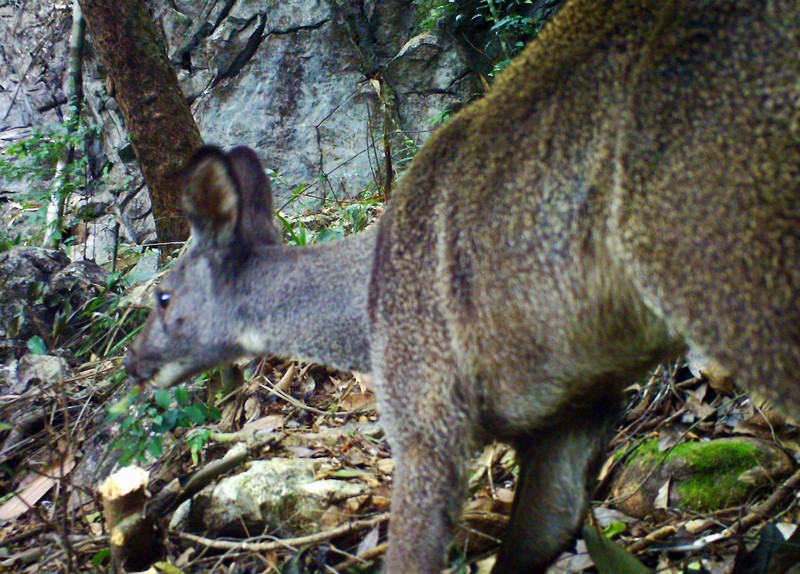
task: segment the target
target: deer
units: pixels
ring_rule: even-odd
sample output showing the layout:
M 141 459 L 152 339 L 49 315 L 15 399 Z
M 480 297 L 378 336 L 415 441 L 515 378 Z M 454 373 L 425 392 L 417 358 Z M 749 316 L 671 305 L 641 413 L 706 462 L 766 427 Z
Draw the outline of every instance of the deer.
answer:
M 188 164 L 183 204 L 193 232 L 189 247 L 159 286 L 154 309 L 125 360 L 131 378 L 166 388 L 221 363 L 253 355 L 291 357 L 372 375 L 381 419 L 396 462 L 386 568 L 387 574 L 438 573 L 459 520 L 465 488 L 465 467 L 477 448 L 495 439 L 515 447 L 520 468 L 510 520 L 493 574 L 543 573 L 574 540 L 586 515 L 599 459 L 621 410 L 623 388 L 659 363 L 697 350 L 790 413 L 800 413 L 800 5 L 796 1 L 570 0 L 500 76 L 484 97 L 468 105 L 430 136 L 403 176 L 378 223 L 362 233 L 330 243 L 299 248 L 284 245 L 276 226 L 269 180 L 254 150 L 205 147 Z

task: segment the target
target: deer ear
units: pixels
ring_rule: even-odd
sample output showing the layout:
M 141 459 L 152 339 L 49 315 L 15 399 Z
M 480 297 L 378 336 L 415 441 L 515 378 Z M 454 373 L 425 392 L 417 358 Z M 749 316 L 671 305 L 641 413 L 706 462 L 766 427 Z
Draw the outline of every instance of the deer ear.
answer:
M 225 154 L 218 148 L 207 146 L 200 149 L 191 160 L 186 171 L 183 199 L 183 207 L 191 224 L 193 237 L 202 242 L 208 241 L 219 245 L 231 243 L 234 239 L 240 212 L 240 202 L 236 178 Z
M 273 200 L 269 177 L 265 172 L 257 155 L 252 149 L 245 147 L 238 147 L 231 150 L 227 155 L 238 183 L 237 187 L 240 199 L 240 217 L 238 223 L 237 235 L 243 242 L 251 244 L 264 243 L 275 243 L 280 241 L 280 234 L 273 222 Z

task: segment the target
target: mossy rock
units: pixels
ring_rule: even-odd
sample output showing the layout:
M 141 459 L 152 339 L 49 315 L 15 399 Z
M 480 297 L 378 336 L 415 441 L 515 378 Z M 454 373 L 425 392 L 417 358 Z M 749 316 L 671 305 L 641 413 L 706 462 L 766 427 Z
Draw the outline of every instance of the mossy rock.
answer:
M 755 498 L 768 496 L 780 480 L 790 474 L 794 467 L 791 457 L 773 443 L 747 437 L 735 437 L 715 440 L 683 443 L 664 452 L 658 452 L 658 438 L 644 443 L 628 456 L 612 485 L 612 491 L 616 507 L 632 516 L 641 517 L 659 514 L 668 508 L 677 507 L 704 513 L 716 511 L 745 503 Z M 668 495 L 664 495 L 664 487 L 668 488 Z

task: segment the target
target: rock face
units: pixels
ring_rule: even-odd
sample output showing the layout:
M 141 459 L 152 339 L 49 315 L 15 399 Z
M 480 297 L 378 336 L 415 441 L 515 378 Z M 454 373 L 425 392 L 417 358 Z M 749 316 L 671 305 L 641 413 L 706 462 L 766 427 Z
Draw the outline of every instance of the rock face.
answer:
M 85 308 L 90 301 L 102 293 L 110 276 L 108 272 L 90 261 L 72 261 L 61 251 L 30 247 L 15 247 L 0 254 L 0 285 L 4 286 L 0 294 L 0 363 L 10 358 L 20 356 L 26 352 L 26 341 L 37 335 L 55 339 L 71 336 L 79 321 L 72 326 L 64 319 L 78 310 Z
M 354 196 L 385 178 L 386 155 L 393 156 L 392 172 L 425 140 L 441 113 L 454 110 L 482 89 L 476 75 L 470 73 L 451 37 L 417 30 L 417 10 L 412 0 L 271 0 L 177 1 L 155 0 L 151 5 L 205 141 L 226 147 L 245 143 L 258 151 L 266 166 L 279 174 L 275 187 L 278 206 L 294 212 L 316 207 L 320 198 Z M 62 91 L 71 15 L 69 2 L 31 0 L 19 8 L 9 3 L 0 5 L 0 149 L 31 135 L 34 127 L 60 120 L 66 100 Z M 90 231 L 89 257 L 103 262 L 108 256 L 104 241 L 118 222 L 127 239 L 142 243 L 154 239 L 147 200 L 119 110 L 107 90 L 104 71 L 88 41 L 84 77 L 88 115 L 101 129 L 101 134 L 90 148 L 92 174 L 107 172 L 99 189 L 83 190 L 102 208 Z M 0 195 L 16 192 L 20 186 L 0 180 Z M 309 185 L 301 200 L 285 205 L 300 185 Z

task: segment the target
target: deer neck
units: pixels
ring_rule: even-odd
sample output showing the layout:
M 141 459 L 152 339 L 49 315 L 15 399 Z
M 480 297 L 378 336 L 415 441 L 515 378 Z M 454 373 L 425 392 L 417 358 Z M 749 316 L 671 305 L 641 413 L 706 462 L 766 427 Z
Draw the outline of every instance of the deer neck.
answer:
M 245 280 L 252 296 L 243 297 L 240 314 L 248 319 L 246 328 L 242 329 L 238 342 L 248 355 L 268 354 L 320 363 L 343 370 L 371 372 L 367 297 L 377 231 L 370 230 L 330 243 L 305 247 L 265 246 L 256 253 Z

